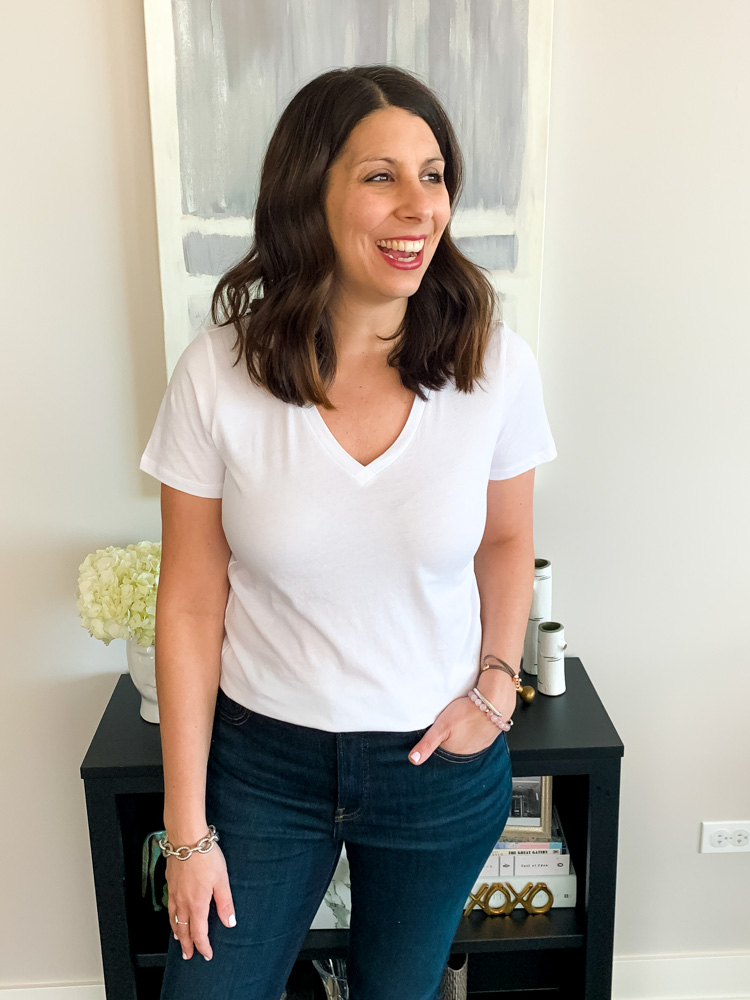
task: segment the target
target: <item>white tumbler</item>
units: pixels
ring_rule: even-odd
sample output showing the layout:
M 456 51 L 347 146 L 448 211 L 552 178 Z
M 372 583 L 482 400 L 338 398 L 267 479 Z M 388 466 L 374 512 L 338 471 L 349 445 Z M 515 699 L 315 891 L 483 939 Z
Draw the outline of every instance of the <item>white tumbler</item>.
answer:
M 564 626 L 558 622 L 543 621 L 538 627 L 538 678 L 537 689 L 540 694 L 554 696 L 563 694 L 566 690 L 564 656 L 564 651 L 567 647 L 564 635 Z
M 541 622 L 548 621 L 552 615 L 552 598 L 551 561 L 537 557 L 535 561 L 535 575 L 532 598 L 524 645 L 523 660 L 523 670 L 530 675 L 537 675 L 537 655 L 538 627 Z

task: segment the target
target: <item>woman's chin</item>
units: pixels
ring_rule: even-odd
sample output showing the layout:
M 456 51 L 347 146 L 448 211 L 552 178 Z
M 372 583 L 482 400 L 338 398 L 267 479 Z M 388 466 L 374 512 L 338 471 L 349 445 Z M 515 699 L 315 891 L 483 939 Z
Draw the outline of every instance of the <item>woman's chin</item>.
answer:
M 384 281 L 382 279 L 377 282 L 377 286 L 387 295 L 391 295 L 399 298 L 412 295 L 418 288 L 421 282 L 424 270 L 420 268 L 418 271 L 396 271 Z

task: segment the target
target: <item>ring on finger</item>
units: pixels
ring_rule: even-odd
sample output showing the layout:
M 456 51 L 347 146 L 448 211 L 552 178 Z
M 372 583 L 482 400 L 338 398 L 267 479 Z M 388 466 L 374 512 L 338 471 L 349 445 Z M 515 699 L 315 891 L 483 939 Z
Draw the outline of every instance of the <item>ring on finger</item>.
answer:
M 175 923 L 180 924 L 187 924 L 190 922 L 188 921 L 179 921 L 176 914 L 175 913 L 174 918 Z

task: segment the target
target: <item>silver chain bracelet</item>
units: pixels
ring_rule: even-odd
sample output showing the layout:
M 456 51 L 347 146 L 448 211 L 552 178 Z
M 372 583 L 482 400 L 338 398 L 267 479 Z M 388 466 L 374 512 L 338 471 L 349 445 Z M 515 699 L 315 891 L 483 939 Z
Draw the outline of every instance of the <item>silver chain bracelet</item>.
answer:
M 209 835 L 205 837 L 194 847 L 181 846 L 175 850 L 166 838 L 158 841 L 162 856 L 167 857 L 172 856 L 176 857 L 180 860 L 187 860 L 193 852 L 206 853 L 212 849 L 214 843 L 219 840 L 219 836 L 214 825 L 209 825 Z

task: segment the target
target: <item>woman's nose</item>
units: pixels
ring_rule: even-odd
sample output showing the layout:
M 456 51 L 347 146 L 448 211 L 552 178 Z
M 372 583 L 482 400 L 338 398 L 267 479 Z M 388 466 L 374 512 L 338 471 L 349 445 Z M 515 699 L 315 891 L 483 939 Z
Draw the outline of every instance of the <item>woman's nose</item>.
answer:
M 396 213 L 404 217 L 424 219 L 430 218 L 433 213 L 433 199 L 430 192 L 425 190 L 422 182 L 407 183 L 403 187 Z

